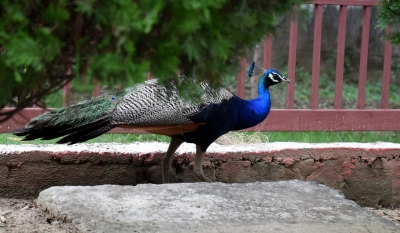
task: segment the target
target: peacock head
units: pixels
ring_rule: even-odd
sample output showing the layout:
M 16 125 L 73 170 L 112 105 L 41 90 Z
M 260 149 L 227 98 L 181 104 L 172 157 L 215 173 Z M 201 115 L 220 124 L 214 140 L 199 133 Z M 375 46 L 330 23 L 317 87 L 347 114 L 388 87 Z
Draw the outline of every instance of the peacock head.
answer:
M 254 65 L 256 64 L 253 62 L 250 67 L 249 71 L 248 72 L 248 76 L 250 77 L 254 75 L 258 72 L 263 74 L 261 78 L 259 86 L 260 85 L 261 85 L 265 88 L 267 88 L 278 83 L 283 82 L 291 83 L 291 81 L 281 74 L 276 70 L 272 69 L 266 70 L 260 67 Z
M 261 81 L 263 81 L 264 86 L 267 88 L 278 83 L 283 82 L 291 83 L 291 81 L 277 71 L 272 69 L 270 69 L 265 71 L 261 79 Z

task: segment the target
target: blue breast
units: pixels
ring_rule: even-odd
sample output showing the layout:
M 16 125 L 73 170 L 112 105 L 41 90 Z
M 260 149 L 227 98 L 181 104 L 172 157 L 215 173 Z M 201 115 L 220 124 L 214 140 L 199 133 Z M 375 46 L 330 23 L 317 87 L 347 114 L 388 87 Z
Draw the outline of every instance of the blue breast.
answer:
M 192 121 L 205 124 L 200 125 L 195 131 L 178 135 L 174 135 L 174 137 L 178 137 L 186 142 L 195 143 L 201 147 L 205 151 L 212 142 L 222 135 L 232 130 L 239 130 L 251 127 L 257 125 L 265 119 L 269 113 L 271 104 L 268 88 L 265 88 L 261 85 L 259 85 L 259 97 L 252 100 L 244 100 L 236 96 L 233 97 L 218 104 L 213 104 L 201 106 L 201 111 L 194 115 L 189 117 Z
M 268 115 L 270 111 L 271 106 L 271 102 L 269 92 L 267 88 L 261 93 L 259 93 L 259 97 L 255 99 L 251 100 L 244 100 L 237 97 L 238 107 L 238 118 L 237 123 L 234 130 L 239 130 L 247 128 L 252 127 L 262 122 Z

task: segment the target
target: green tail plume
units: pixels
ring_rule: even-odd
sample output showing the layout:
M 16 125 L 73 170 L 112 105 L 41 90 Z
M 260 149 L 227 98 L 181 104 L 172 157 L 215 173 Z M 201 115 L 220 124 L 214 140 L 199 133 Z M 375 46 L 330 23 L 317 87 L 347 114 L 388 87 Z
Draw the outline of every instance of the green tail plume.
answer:
M 98 97 L 80 102 L 74 105 L 57 109 L 38 116 L 32 119 L 26 126 L 26 128 L 33 128 L 52 125 L 53 126 L 69 125 L 74 126 L 79 126 L 87 124 L 101 118 L 107 117 L 111 117 L 111 114 L 115 108 L 118 103 L 127 92 L 127 90 L 123 90 L 112 94 L 102 95 Z

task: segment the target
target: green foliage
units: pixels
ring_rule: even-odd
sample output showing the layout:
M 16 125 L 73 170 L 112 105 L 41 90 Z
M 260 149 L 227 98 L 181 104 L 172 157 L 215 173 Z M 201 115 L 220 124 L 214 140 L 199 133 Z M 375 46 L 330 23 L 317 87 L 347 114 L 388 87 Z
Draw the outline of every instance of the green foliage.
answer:
M 378 22 L 377 27 L 384 29 L 390 25 L 394 27 L 394 31 L 386 36 L 386 39 L 392 43 L 393 45 L 397 45 L 400 44 L 400 32 L 398 28 L 399 28 L 400 24 L 400 3 L 399 1 L 387 0 L 380 0 L 378 6 Z
M 99 1 L 89 0 L 65 1 L 51 1 L 5 0 L 0 2 L 0 94 L 0 108 L 4 106 L 16 96 L 20 97 L 18 106 L 23 107 L 33 101 L 37 101 L 61 88 L 65 82 L 78 77 L 83 83 L 92 83 L 93 79 L 100 79 L 103 84 L 127 83 L 132 84 L 143 81 L 149 70 L 154 75 L 165 79 L 179 70 L 190 77 L 194 74 L 199 78 L 213 79 L 237 66 L 237 58 L 263 38 L 264 34 L 275 31 L 274 18 L 288 11 L 295 5 L 301 4 L 305 0 L 275 0 L 269 1 L 247 0 L 213 0 L 195 1 L 175 0 L 171 1 L 161 0 L 117 0 Z

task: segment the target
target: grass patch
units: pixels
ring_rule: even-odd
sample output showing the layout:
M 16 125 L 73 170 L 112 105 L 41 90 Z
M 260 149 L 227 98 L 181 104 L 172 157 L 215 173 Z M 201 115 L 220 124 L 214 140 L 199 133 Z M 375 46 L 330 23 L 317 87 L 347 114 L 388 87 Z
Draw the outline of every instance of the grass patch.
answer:
M 360 143 L 375 142 L 385 142 L 400 143 L 400 133 L 397 131 L 384 131 L 380 132 L 360 131 L 345 131 L 343 132 L 231 132 L 221 137 L 218 142 L 222 144 L 233 144 L 256 143 L 279 142 L 294 142 L 317 143 L 344 142 L 356 142 Z
M 346 131 L 342 132 L 231 132 L 218 139 L 218 142 L 222 144 L 232 144 L 255 143 L 278 142 L 297 142 L 318 143 L 341 142 L 358 142 L 362 143 L 371 142 L 379 142 L 377 141 L 387 142 L 400 143 L 400 132 L 396 131 L 371 132 L 367 131 L 355 132 L 351 131 Z M 169 142 L 169 137 L 160 135 L 150 134 L 106 134 L 97 138 L 89 140 L 87 143 L 109 143 L 113 142 L 120 143 L 143 142 Z M 23 138 L 8 134 L 0 134 L 0 144 L 13 144 L 17 145 L 24 144 L 54 144 L 57 140 L 57 139 L 46 141 L 38 140 L 23 142 L 25 141 L 19 141 Z
M 361 143 L 372 142 L 387 142 L 400 143 L 400 133 L 397 131 L 384 131 L 380 132 L 360 131 L 355 132 L 353 131 L 345 131 L 343 132 L 273 132 L 267 133 L 270 142 L 299 142 L 318 143 L 341 142 L 357 142 Z

